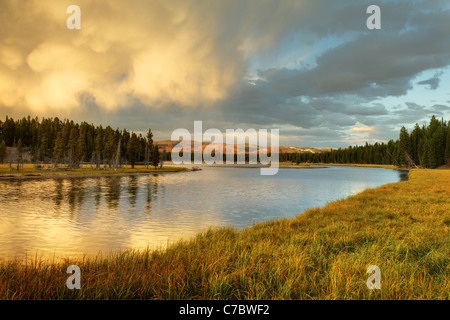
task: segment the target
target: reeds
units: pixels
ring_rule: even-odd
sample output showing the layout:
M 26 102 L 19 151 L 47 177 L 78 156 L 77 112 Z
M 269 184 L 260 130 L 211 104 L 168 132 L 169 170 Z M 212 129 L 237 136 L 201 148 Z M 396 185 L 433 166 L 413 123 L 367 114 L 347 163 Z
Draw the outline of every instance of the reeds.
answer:
M 179 241 L 165 249 L 118 252 L 110 256 L 53 262 L 37 261 L 26 263 L 17 261 L 0 263 L 0 299 L 450 299 L 450 201 L 450 170 L 411 170 L 409 181 L 388 184 L 318 208 L 308 210 L 295 217 L 262 222 L 241 230 L 230 228 L 208 229 L 189 240 Z M 66 288 L 66 267 L 76 263 L 81 269 L 81 290 Z M 365 282 L 369 276 L 366 272 L 368 265 L 378 265 L 381 271 L 381 289 L 369 290 Z

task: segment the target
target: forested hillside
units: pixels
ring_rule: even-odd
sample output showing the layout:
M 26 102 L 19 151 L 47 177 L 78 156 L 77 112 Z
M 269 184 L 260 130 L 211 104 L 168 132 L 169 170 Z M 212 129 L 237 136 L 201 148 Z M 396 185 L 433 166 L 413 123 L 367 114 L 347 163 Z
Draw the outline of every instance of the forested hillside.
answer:
M 337 149 L 321 153 L 316 153 L 284 154 L 280 155 L 280 161 L 284 161 L 322 163 L 339 163 L 362 164 L 387 164 L 400 166 L 434 168 L 446 164 L 450 164 L 450 123 L 443 120 L 438 120 L 433 116 L 428 125 L 419 126 L 417 123 L 411 133 L 406 128 L 402 127 L 397 140 L 391 140 L 387 143 L 366 144 L 362 146 L 353 146 L 343 149 Z

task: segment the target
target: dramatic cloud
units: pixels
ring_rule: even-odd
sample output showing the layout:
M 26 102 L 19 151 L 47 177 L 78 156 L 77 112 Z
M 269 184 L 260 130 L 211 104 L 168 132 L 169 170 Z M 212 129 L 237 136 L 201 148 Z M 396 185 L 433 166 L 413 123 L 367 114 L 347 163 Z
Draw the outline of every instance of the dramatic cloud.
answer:
M 246 70 L 245 63 L 252 54 L 274 47 L 292 25 L 277 23 L 287 15 L 292 22 L 302 3 L 292 2 L 279 7 L 275 1 L 262 6 L 249 2 L 229 1 L 182 1 L 176 0 L 164 2 L 139 0 L 128 3 L 121 1 L 106 1 L 102 2 L 78 1 L 81 11 L 82 30 L 67 30 L 66 25 L 66 9 L 71 2 L 50 0 L 17 2 L 6 0 L 0 6 L 2 17 L 0 24 L 0 71 L 2 75 L 0 90 L 3 94 L 0 102 L 9 107 L 22 103 L 36 110 L 43 108 L 73 108 L 80 104 L 80 94 L 91 94 L 101 108 L 110 109 L 129 106 L 131 96 L 150 106 L 161 106 L 174 102 L 181 106 L 195 107 L 210 104 L 225 98 L 230 86 L 245 75 Z
M 70 30 L 66 28 L 67 8 L 72 1 L 34 0 L 23 1 L 5 0 L 0 3 L 0 114 L 21 117 L 28 115 L 68 117 L 80 121 L 91 121 L 139 131 L 152 127 L 157 138 L 167 139 L 175 128 L 192 126 L 193 120 L 203 120 L 205 125 L 223 130 L 227 128 L 280 128 L 282 143 L 326 147 L 344 146 L 356 141 L 396 138 L 399 126 L 420 121 L 433 114 L 445 117 L 449 115 L 448 97 L 450 54 L 450 9 L 447 1 L 377 1 L 381 8 L 382 30 L 367 30 L 366 25 L 366 8 L 372 1 L 342 1 L 320 0 L 273 1 L 235 0 L 228 1 L 188 0 L 154 1 L 138 0 L 76 1 L 81 10 L 81 30 Z M 424 93 L 431 90 L 434 97 L 426 102 Z

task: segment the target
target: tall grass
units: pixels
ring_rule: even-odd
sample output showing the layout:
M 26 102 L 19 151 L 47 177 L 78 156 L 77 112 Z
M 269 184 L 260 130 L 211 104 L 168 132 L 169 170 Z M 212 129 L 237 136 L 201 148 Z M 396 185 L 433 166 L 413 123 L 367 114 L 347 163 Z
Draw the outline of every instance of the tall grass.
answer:
M 294 218 L 286 218 L 259 223 L 239 231 L 232 228 L 208 229 L 189 240 L 181 241 L 165 249 L 119 252 L 107 257 L 85 258 L 80 260 L 17 262 L 1 262 L 0 267 L 0 298 L 5 299 L 378 299 L 450 299 L 450 201 L 450 170 L 411 170 L 409 181 L 388 184 L 318 208 L 308 210 Z M 81 290 L 68 290 L 66 269 L 71 263 L 81 267 Z M 367 277 L 366 270 L 369 265 L 379 265 L 381 272 L 381 290 L 369 290 L 366 285 Z
M 84 175 L 102 175 L 125 174 L 137 174 L 171 172 L 185 171 L 187 168 L 180 166 L 163 166 L 162 168 L 158 167 L 156 169 L 152 166 L 148 166 L 148 168 L 142 165 L 136 165 L 135 168 L 131 168 L 131 165 L 122 165 L 119 169 L 109 168 L 104 169 L 100 168 L 98 169 L 89 165 L 83 165 L 79 168 L 75 169 L 54 168 L 54 165 L 47 164 L 42 166 L 45 169 L 35 169 L 33 164 L 24 164 L 23 168 L 16 170 L 16 165 L 12 164 L 12 170 L 10 170 L 8 164 L 0 164 L 0 177 L 9 177 L 20 176 L 24 177 L 29 176 L 40 176 L 44 177 L 49 176 L 51 177 L 59 175 L 69 176 Z

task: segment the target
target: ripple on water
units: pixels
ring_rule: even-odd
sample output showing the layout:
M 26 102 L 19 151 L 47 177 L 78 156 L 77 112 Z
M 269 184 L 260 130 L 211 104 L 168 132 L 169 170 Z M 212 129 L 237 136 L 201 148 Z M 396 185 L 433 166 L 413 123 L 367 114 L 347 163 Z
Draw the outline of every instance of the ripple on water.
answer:
M 159 247 L 177 239 L 191 237 L 210 226 L 233 226 L 239 228 L 261 221 L 278 217 L 293 217 L 307 208 L 321 206 L 330 201 L 342 198 L 367 188 L 401 180 L 399 171 L 374 168 L 340 167 L 312 170 L 281 169 L 276 176 L 259 176 L 259 169 L 216 168 L 204 167 L 203 171 L 161 175 L 128 176 L 30 180 L 0 180 L 0 258 L 10 258 L 16 256 L 33 255 L 37 252 L 50 256 L 96 254 L 117 249 Z

